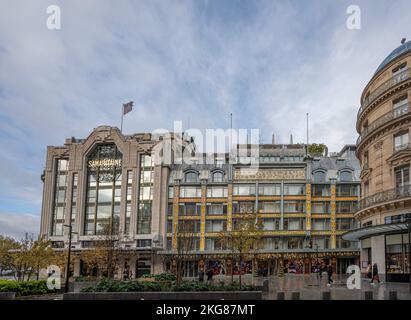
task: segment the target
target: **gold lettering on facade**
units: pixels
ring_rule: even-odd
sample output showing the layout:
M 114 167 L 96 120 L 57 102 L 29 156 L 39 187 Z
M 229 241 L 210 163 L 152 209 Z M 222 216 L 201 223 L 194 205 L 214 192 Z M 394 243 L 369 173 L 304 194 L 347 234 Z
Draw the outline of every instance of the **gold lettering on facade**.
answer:
M 92 160 L 88 161 L 88 167 L 91 168 L 106 167 L 115 167 L 113 166 L 121 167 L 121 159 L 102 159 L 98 160 Z
M 273 179 L 274 180 L 305 180 L 306 176 L 305 175 L 305 169 L 267 169 L 263 170 L 247 169 L 240 169 L 234 171 L 234 179 L 243 180 L 269 180 Z

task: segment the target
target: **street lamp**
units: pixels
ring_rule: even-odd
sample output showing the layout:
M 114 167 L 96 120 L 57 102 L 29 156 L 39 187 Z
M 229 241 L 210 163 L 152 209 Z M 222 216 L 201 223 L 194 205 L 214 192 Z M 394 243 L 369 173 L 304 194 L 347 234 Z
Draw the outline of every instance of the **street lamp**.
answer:
M 66 267 L 65 278 L 65 293 L 69 292 L 68 291 L 69 281 L 69 272 L 70 264 L 71 248 L 72 234 L 77 234 L 77 232 L 73 232 L 72 229 L 72 225 L 64 225 L 64 227 L 68 227 L 69 229 L 69 237 L 68 254 Z

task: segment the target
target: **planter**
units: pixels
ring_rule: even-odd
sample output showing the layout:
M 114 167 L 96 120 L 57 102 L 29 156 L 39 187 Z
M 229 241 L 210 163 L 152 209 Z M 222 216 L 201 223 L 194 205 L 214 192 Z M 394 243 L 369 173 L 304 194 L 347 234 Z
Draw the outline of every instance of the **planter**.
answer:
M 14 300 L 16 295 L 16 293 L 14 292 L 0 292 L 0 300 Z
M 223 300 L 262 300 L 262 291 L 199 291 L 173 292 L 163 292 L 106 292 L 84 293 L 67 293 L 63 295 L 63 300 Z

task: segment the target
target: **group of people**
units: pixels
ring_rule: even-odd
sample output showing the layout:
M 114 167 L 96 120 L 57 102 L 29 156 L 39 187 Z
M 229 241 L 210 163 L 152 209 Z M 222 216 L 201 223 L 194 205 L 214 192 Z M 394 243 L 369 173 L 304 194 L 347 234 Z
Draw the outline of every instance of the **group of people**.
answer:
M 211 267 L 208 268 L 207 267 L 205 271 L 202 269 L 199 270 L 199 280 L 200 282 L 204 282 L 204 278 L 206 274 L 207 276 L 207 282 L 211 283 L 213 278 L 214 272 L 213 268 L 209 268 Z

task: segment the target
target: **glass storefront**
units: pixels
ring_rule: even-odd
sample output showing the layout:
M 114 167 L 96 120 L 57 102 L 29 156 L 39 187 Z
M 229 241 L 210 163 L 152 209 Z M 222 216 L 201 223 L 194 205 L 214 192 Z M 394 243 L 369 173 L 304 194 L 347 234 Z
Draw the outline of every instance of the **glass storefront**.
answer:
M 385 253 L 386 251 L 386 267 L 387 281 L 409 281 L 410 266 L 409 265 L 409 238 L 408 234 L 394 234 L 392 235 L 386 235 L 385 240 L 386 247 Z

